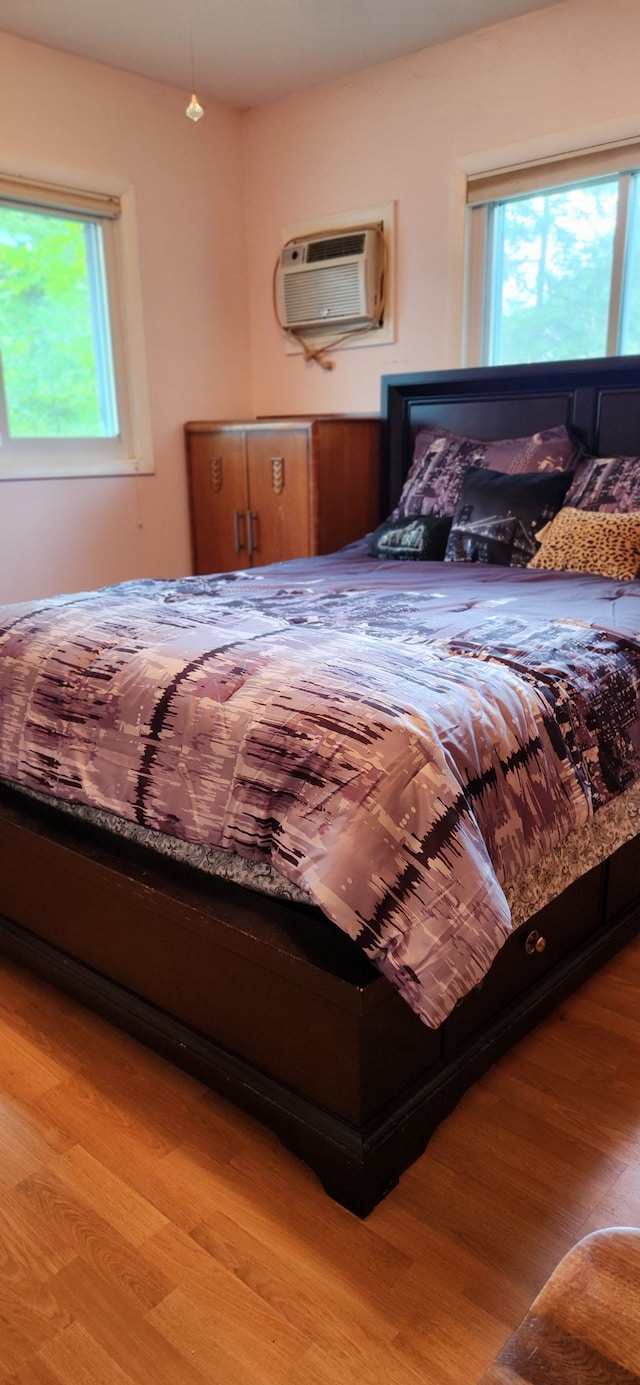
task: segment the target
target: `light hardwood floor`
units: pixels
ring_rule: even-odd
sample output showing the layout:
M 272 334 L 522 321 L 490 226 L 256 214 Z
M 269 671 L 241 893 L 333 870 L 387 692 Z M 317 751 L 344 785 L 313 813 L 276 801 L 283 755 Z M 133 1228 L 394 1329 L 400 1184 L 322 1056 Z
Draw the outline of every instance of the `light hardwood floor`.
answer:
M 565 1251 L 590 1230 L 611 1224 L 640 1224 L 640 939 L 624 951 L 475 1085 L 433 1138 L 426 1153 L 364 1223 L 329 1201 L 312 1175 L 263 1128 L 145 1049 L 18 969 L 0 962 L 0 1382 L 7 1385 L 398 1385 L 474 1385 Z

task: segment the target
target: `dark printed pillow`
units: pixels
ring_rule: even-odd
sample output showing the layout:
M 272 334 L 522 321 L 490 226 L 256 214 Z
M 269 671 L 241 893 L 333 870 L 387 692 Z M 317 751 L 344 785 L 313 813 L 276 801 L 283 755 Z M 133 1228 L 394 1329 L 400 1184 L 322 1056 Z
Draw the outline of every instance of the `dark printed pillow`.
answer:
M 573 486 L 567 497 L 567 504 L 576 509 L 614 513 L 627 513 L 640 509 L 640 458 L 632 456 L 618 456 L 607 458 L 587 458 L 576 474 Z
M 446 541 L 449 537 L 449 531 L 452 526 L 451 518 L 438 515 L 406 515 L 406 519 L 388 519 L 375 530 L 368 544 L 368 549 L 374 558 L 399 558 L 404 561 L 411 560 L 426 561 L 442 561 L 445 556 Z
M 451 518 L 432 515 L 413 515 L 400 520 L 383 522 L 371 537 L 369 547 L 373 557 L 400 560 L 443 560 L 451 524 Z
M 398 503 L 390 518 L 395 519 L 418 513 L 431 513 L 452 516 L 455 511 L 465 473 L 472 466 L 512 474 L 520 473 L 564 471 L 574 468 L 580 455 L 579 445 L 574 442 L 564 426 L 548 429 L 528 437 L 490 441 L 479 441 L 429 426 L 418 431 L 415 442 L 413 460 Z
M 453 521 L 445 555 L 447 561 L 477 562 L 525 568 L 537 551 L 536 532 L 553 518 L 562 505 L 573 478 L 573 473 L 558 471 L 547 474 L 529 473 L 510 475 L 493 470 L 473 468 L 465 476 L 459 501 Z

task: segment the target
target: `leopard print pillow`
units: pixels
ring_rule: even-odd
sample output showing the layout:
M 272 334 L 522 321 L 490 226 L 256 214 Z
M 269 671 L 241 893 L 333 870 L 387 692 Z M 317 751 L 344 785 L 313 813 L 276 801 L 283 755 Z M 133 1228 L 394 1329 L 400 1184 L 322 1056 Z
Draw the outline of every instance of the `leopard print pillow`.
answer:
M 640 510 L 627 513 L 602 513 L 565 507 L 535 535 L 542 546 L 527 566 L 533 568 L 589 572 L 623 580 L 631 580 L 640 574 Z

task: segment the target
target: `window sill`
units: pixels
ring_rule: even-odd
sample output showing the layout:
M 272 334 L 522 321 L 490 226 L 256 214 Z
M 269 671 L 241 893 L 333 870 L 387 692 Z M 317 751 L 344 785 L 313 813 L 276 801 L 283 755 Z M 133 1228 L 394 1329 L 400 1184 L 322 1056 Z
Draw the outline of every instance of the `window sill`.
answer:
M 73 458 L 61 456 L 47 458 L 41 454 L 17 459 L 4 458 L 0 448 L 0 481 L 59 479 L 141 475 L 153 474 L 155 469 L 152 458 L 98 458 L 82 455 Z

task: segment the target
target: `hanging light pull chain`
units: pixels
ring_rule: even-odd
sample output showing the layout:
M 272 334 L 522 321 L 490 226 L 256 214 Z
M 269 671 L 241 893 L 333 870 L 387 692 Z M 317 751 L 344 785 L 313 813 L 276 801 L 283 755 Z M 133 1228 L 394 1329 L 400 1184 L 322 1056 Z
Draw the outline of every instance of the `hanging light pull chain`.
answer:
M 193 30 L 191 4 L 191 0 L 187 0 L 190 55 L 191 79 L 192 92 L 190 101 L 186 109 L 186 114 L 189 119 L 195 122 L 199 121 L 204 114 L 204 111 L 193 88 L 195 87 Z

